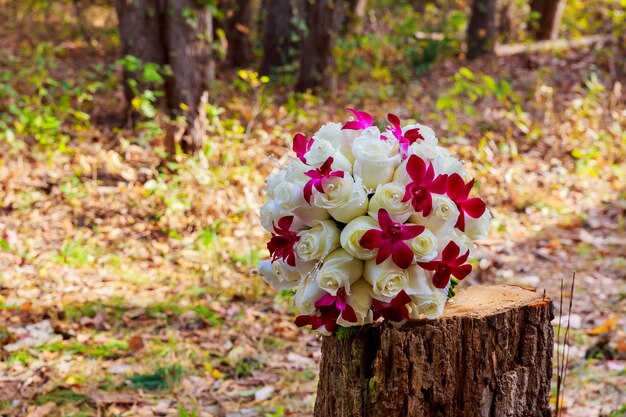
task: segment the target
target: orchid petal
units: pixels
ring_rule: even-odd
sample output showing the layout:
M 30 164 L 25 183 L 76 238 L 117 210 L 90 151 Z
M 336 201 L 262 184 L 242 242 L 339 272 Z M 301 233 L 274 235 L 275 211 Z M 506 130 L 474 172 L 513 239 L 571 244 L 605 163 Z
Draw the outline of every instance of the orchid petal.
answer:
M 392 245 L 387 244 L 383 244 L 378 250 L 378 252 L 376 258 L 376 264 L 380 264 L 386 260 L 392 253 Z
M 454 241 L 450 241 L 444 249 L 442 253 L 442 260 L 441 262 L 445 264 L 449 264 L 450 262 L 455 260 L 458 256 L 460 252 L 460 248 Z
M 430 193 L 425 193 L 423 202 L 422 203 L 422 215 L 427 218 L 430 214 L 432 210 L 432 197 Z
M 427 188 L 432 193 L 439 194 L 443 194 L 446 192 L 446 188 L 448 179 L 448 175 L 446 174 L 442 174 L 444 175 L 438 175 Z
M 447 194 L 450 199 L 454 201 L 458 200 L 461 195 L 465 192 L 465 184 L 461 176 L 456 173 L 454 173 L 448 176 L 447 185 Z
M 389 226 L 393 225 L 394 223 L 386 209 L 379 209 L 377 217 L 378 217 L 378 221 L 381 228 L 383 230 Z
M 343 319 L 349 322 L 357 322 L 358 320 L 355 312 L 352 306 L 348 305 L 346 305 L 346 307 L 341 316 Z
M 383 244 L 382 235 L 382 231 L 377 229 L 370 229 L 364 233 L 359 242 L 360 246 L 366 249 L 375 249 L 379 247 Z
M 400 268 L 405 269 L 409 267 L 413 261 L 414 257 L 414 254 L 410 247 L 404 242 L 398 242 L 393 246 L 392 257 L 394 263 Z
M 451 274 L 455 277 L 460 280 L 462 280 L 472 271 L 472 267 L 470 264 L 467 264 L 456 267 L 452 267 L 450 268 Z
M 479 198 L 472 198 L 467 200 L 460 203 L 460 205 L 464 212 L 468 214 L 471 218 L 477 218 L 483 215 L 486 209 L 486 204 Z
M 311 205 L 312 190 L 313 186 L 313 180 L 308 181 L 303 188 L 303 195 L 306 202 L 310 205 Z
M 434 275 L 432 279 L 433 284 L 436 288 L 443 289 L 446 287 L 450 280 L 450 274 L 448 273 L 449 274 L 442 273 L 438 271 Z
M 411 155 L 407 163 L 406 168 L 408 174 L 415 182 L 420 183 L 423 176 L 426 170 L 426 166 L 424 161 L 420 157 L 416 155 Z
M 425 227 L 421 225 L 409 224 L 405 224 L 403 228 L 402 240 L 407 240 L 412 239 L 420 235 L 425 229 Z

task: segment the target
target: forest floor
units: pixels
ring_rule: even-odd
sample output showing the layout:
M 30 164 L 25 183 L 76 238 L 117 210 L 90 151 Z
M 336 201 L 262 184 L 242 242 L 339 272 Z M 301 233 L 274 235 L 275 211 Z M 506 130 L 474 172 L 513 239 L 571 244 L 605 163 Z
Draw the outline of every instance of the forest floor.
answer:
M 0 107 L 14 100 L 21 123 L 35 124 L 36 115 L 47 111 L 60 122 L 53 139 L 44 140 L 51 130 L 0 136 L 0 371 L 0 415 L 9 416 L 311 416 L 315 397 L 320 341 L 314 334 L 293 324 L 294 312 L 288 300 L 265 286 L 251 271 L 267 254 L 257 212 L 262 202 L 263 179 L 276 167 L 275 158 L 285 160 L 290 139 L 297 130 L 312 134 L 321 123 L 347 119 L 346 107 L 363 108 L 382 120 L 388 111 L 432 126 L 452 152 L 464 158 L 494 216 L 492 234 L 480 247 L 479 264 L 461 286 L 512 283 L 545 288 L 560 310 L 560 285 L 576 275 L 575 293 L 565 292 L 565 308 L 573 295 L 568 374 L 563 405 L 566 417 L 626 416 L 626 111 L 624 85 L 617 80 L 609 49 L 599 48 L 555 54 L 498 58 L 471 63 L 450 59 L 408 84 L 397 84 L 383 96 L 363 94 L 354 80 L 341 84 L 331 97 L 293 96 L 272 87 L 256 87 L 233 74 L 219 81 L 206 150 L 194 158 L 181 158 L 164 169 L 159 167 L 158 133 L 151 140 L 149 127 L 137 132 L 125 128 L 119 72 L 102 70 L 115 58 L 69 42 L 40 59 L 58 64 L 19 75 L 15 68 L 26 61 L 1 60 L 2 86 L 33 95 L 40 76 L 49 93 L 37 101 L 0 95 Z M 69 95 L 72 103 L 81 102 L 72 87 L 54 87 L 48 80 L 75 80 L 82 91 L 95 82 L 93 97 L 73 106 L 91 116 L 88 122 L 68 109 L 59 117 L 60 96 Z M 0 36 L 2 55 L 9 56 L 10 42 Z M 372 83 L 371 90 L 389 86 Z

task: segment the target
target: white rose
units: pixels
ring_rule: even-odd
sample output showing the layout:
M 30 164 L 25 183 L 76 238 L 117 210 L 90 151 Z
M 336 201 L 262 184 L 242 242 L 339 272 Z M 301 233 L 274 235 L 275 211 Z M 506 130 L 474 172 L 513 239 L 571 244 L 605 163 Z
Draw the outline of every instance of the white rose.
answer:
M 371 229 L 379 229 L 379 224 L 375 219 L 369 216 L 359 216 L 349 222 L 341 232 L 340 239 L 341 246 L 349 253 L 356 258 L 363 260 L 373 259 L 376 255 L 377 249 L 365 249 L 360 245 L 360 241 L 365 232 Z
M 293 159 L 288 165 L 283 168 L 283 171 L 285 171 L 285 180 L 291 182 L 302 181 L 306 182 L 310 179 L 304 174 L 312 168 L 298 159 Z
M 375 126 L 371 126 L 367 128 L 362 130 L 342 130 L 342 139 L 340 147 L 340 150 L 353 164 L 355 159 L 353 153 L 352 147 L 355 139 L 359 137 L 366 136 L 375 138 L 379 138 L 381 134 L 379 129 Z
M 355 176 L 360 177 L 367 188 L 374 190 L 380 184 L 384 184 L 390 182 L 398 165 L 400 164 L 401 156 L 394 150 L 393 145 L 380 139 L 380 137 L 364 136 L 359 136 L 354 142 L 352 146 L 352 150 L 355 160 L 353 171 Z
M 432 160 L 436 158 L 440 153 L 442 148 L 437 145 L 437 139 L 432 139 L 418 140 L 410 146 L 408 151 L 409 155 L 413 154 L 417 155 L 427 162 Z
M 331 143 L 335 149 L 339 148 L 341 144 L 343 139 L 342 132 L 342 125 L 339 123 L 335 123 L 331 122 L 323 125 L 313 136 L 314 142 L 320 140 L 325 140 Z
M 314 192 L 314 204 L 315 206 L 327 209 L 331 216 L 340 222 L 347 223 L 351 220 L 363 214 L 367 211 L 368 201 L 366 194 L 358 178 L 355 182 L 350 175 L 345 174 L 343 178 L 335 177 L 331 177 L 324 180 L 323 185 L 324 193 Z
M 409 275 L 411 269 L 417 267 L 415 264 L 406 269 L 400 268 L 389 258 L 377 266 L 375 259 L 366 261 L 363 273 L 363 278 L 371 284 L 373 293 L 377 299 L 384 301 L 388 301 L 395 297 L 399 292 L 406 289 L 409 284 Z
M 325 258 L 323 265 L 314 277 L 319 287 L 325 290 L 332 295 L 336 295 L 339 288 L 345 287 L 347 293 L 350 293 L 350 285 L 355 282 L 361 277 L 363 270 L 363 261 L 354 258 L 343 249 L 337 249 Z
M 419 132 L 424 139 L 423 142 L 425 142 L 433 145 L 437 145 L 438 141 L 435 133 L 433 129 L 427 126 L 417 123 L 415 124 L 407 125 L 402 128 L 403 135 L 409 130 L 415 129 L 415 128 L 419 129 Z M 417 140 L 421 142 L 421 140 Z
M 333 159 L 332 169 L 345 171 L 351 174 L 352 172 L 352 165 L 350 161 L 328 141 L 323 139 L 314 139 L 311 149 L 304 155 L 306 161 L 308 165 L 318 168 L 322 166 L 330 156 Z
M 368 208 L 368 214 L 373 217 L 377 217 L 378 210 L 382 208 L 386 209 L 394 221 L 400 223 L 404 223 L 411 215 L 413 211 L 410 201 L 402 202 L 405 192 L 405 185 L 399 182 L 393 182 L 378 186 L 374 195 L 370 200 Z
M 442 315 L 447 299 L 447 291 L 435 288 L 435 291 L 429 294 L 419 294 L 410 296 L 411 298 L 411 304 L 409 302 L 410 318 L 415 319 L 423 318 L 424 317 L 428 319 L 434 319 Z
M 292 215 L 291 210 L 283 208 L 280 204 L 272 200 L 267 202 L 260 209 L 260 213 L 261 223 L 264 229 L 270 232 L 274 232 L 273 224 L 277 224 L 279 219 L 283 217 Z M 302 226 L 302 222 L 298 220 L 294 219 L 294 224 L 292 224 L 292 230 L 297 230 Z
M 438 250 L 440 253 L 447 246 L 450 241 L 454 241 L 460 249 L 459 257 L 463 255 L 469 250 L 469 259 L 473 259 L 476 254 L 476 246 L 472 241 L 466 234 L 462 232 L 457 229 L 454 229 L 444 238 L 439 239 Z
M 278 171 L 271 174 L 265 181 L 265 192 L 268 199 L 274 199 L 274 191 L 276 187 L 280 184 L 285 181 L 286 173 L 284 169 Z
M 440 241 L 452 232 L 460 214 L 460 213 L 454 202 L 444 195 L 432 194 L 432 210 L 428 217 L 424 217 L 421 212 L 413 214 L 410 218 L 410 222 L 426 226 Z
M 432 162 L 436 175 L 448 174 L 449 175 L 456 173 L 462 177 L 466 177 L 466 172 L 464 168 L 464 163 L 455 157 L 438 155 L 434 159 Z
M 312 168 L 310 168 L 298 159 L 296 159 L 291 161 L 288 165 L 284 167 L 280 170 L 271 174 L 265 181 L 265 191 L 268 199 L 273 199 L 276 187 L 285 182 L 289 182 L 292 183 L 300 181 L 308 181 L 308 177 L 304 173 Z
M 345 320 L 340 316 L 337 321 L 338 325 L 346 327 L 368 324 L 373 322 L 373 314 L 371 309 L 372 303 L 372 298 L 370 292 L 372 287 L 365 281 L 360 279 L 351 285 L 351 293 L 347 295 L 346 303 L 353 308 L 357 318 L 357 322 L 349 322 Z
M 310 229 L 299 233 L 300 238 L 295 248 L 295 252 L 302 260 L 307 261 L 319 260 L 333 251 L 340 246 L 339 240 L 340 231 L 333 220 L 328 221 L 320 221 L 319 224 Z
M 431 274 L 418 267 L 411 273 L 409 288 L 407 291 L 411 298 L 411 303 L 409 304 L 410 316 L 413 320 L 425 317 L 429 319 L 433 319 L 441 315 L 447 299 L 448 287 L 444 289 L 439 289 L 434 286 L 432 282 Z
M 288 210 L 298 207 L 306 203 L 304 199 L 303 191 L 304 183 L 300 182 L 294 183 L 286 181 L 282 181 L 281 183 L 275 186 L 273 193 L 273 200 L 283 208 L 283 209 Z
M 438 240 L 434 234 L 429 229 L 425 229 L 422 233 L 408 242 L 409 245 L 415 254 L 415 258 L 417 262 L 428 262 L 434 259 L 438 253 Z
M 307 315 L 314 314 L 316 311 L 315 303 L 327 293 L 324 290 L 320 288 L 315 279 L 308 277 L 301 280 L 296 291 L 294 299 L 296 307 L 298 310 L 299 314 Z
M 482 216 L 476 219 L 475 219 L 470 216 L 466 216 L 465 221 L 465 234 L 472 240 L 482 240 L 487 238 L 489 228 L 492 216 L 488 210 L 485 210 Z
M 297 286 L 301 276 L 298 268 L 287 265 L 284 261 L 278 260 L 272 262 L 268 260 L 259 261 L 258 269 L 260 274 L 266 283 L 270 284 L 273 287 L 278 290 L 285 290 Z
M 401 183 L 401 184 L 406 185 L 414 181 L 412 179 L 408 174 L 407 169 L 408 158 L 405 158 L 399 165 L 394 172 L 393 178 L 393 182 Z M 404 197 L 404 192 L 403 195 Z
M 319 207 L 309 205 L 308 203 L 305 203 L 300 206 L 294 209 L 293 208 L 293 213 L 300 222 L 309 227 L 313 227 L 320 221 L 327 220 L 331 217 L 327 210 Z

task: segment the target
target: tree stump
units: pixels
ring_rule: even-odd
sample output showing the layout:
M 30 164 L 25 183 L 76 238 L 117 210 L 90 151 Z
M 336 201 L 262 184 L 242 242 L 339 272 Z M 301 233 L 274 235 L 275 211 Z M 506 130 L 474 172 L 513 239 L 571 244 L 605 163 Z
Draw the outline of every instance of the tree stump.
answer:
M 465 289 L 446 306 L 443 316 L 434 320 L 411 320 L 398 329 L 385 322 L 360 327 L 340 339 L 335 335 L 323 337 L 322 357 L 315 413 L 317 417 L 550 417 L 550 384 L 552 373 L 553 331 L 551 324 L 553 308 L 550 298 L 533 290 L 514 286 L 476 286 Z

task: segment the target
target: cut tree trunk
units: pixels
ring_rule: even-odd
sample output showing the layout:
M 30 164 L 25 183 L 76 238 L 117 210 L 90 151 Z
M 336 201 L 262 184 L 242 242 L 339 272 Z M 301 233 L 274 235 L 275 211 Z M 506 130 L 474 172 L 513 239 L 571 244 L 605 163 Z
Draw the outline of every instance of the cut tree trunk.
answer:
M 515 286 L 475 287 L 464 290 L 447 305 L 442 317 L 434 320 L 412 320 L 397 328 L 386 322 L 360 327 L 340 340 L 335 335 L 324 337 L 315 416 L 370 417 L 550 417 L 550 382 L 552 374 L 553 330 L 551 324 L 553 309 L 551 300 L 543 294 Z
M 467 41 L 468 49 L 467 58 L 474 59 L 487 54 L 492 53 L 495 47 L 496 25 L 496 0 L 473 0 L 471 8 L 471 15 L 467 31 Z
M 534 15 L 531 19 L 529 26 L 532 32 L 537 40 L 552 40 L 557 39 L 558 36 L 560 23 L 565 6 L 565 0 L 531 0 L 531 14 Z M 534 16 L 538 15 L 539 17 L 537 22 L 534 17 Z
M 330 88 L 330 82 L 332 78 L 327 73 L 333 62 L 333 57 L 332 53 L 336 37 L 340 29 L 345 13 L 343 0 L 319 0 L 307 3 L 307 26 L 308 32 L 304 39 L 300 63 L 300 72 L 295 91 L 301 92 L 319 87 Z

